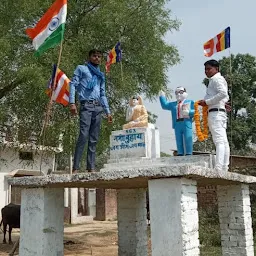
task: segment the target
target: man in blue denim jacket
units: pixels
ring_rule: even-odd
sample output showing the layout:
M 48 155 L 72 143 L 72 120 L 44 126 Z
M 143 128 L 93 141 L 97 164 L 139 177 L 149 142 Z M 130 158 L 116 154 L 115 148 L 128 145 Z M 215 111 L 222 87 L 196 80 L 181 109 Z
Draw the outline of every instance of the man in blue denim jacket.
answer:
M 75 71 L 72 79 L 70 83 L 70 96 L 69 98 L 71 114 L 73 115 L 77 115 L 77 108 L 75 102 L 75 92 L 77 92 L 80 105 L 80 131 L 75 150 L 73 168 L 73 173 L 75 173 L 79 170 L 80 162 L 87 140 L 88 141 L 87 164 L 87 169 L 89 173 L 95 170 L 95 166 L 96 144 L 97 144 L 100 132 L 101 120 L 101 115 L 104 110 L 108 118 L 108 122 L 112 124 L 112 118 L 105 92 L 105 78 L 104 73 L 100 71 L 99 67 L 102 57 L 101 51 L 94 49 L 89 52 L 89 59 L 87 63 L 83 65 L 78 65 Z
M 188 155 L 192 155 L 193 151 L 193 140 L 192 125 L 194 113 L 194 100 L 188 100 L 187 97 L 188 96 L 185 87 L 177 87 L 175 91 L 175 95 L 177 100 L 178 101 L 168 102 L 163 91 L 160 92 L 160 99 L 161 107 L 165 110 L 171 111 L 172 115 L 172 126 L 175 131 L 175 135 L 178 154 L 180 156 L 185 154 Z M 184 143 L 185 145 L 185 151 L 184 148 Z

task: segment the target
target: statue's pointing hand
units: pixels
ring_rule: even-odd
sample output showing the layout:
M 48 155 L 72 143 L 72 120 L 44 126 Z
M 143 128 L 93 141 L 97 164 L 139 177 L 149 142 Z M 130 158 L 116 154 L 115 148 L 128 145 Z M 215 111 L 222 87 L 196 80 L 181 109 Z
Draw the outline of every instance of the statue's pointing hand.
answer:
M 160 90 L 159 95 L 160 96 L 166 96 L 164 91 Z

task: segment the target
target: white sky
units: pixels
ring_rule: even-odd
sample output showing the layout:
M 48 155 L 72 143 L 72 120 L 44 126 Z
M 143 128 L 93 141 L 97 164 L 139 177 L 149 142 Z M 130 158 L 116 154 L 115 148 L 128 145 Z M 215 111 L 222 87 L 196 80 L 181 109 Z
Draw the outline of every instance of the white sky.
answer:
M 230 25 L 231 31 L 231 47 L 230 49 L 233 54 L 242 53 L 249 53 L 256 56 L 256 31 L 255 27 L 256 21 L 256 0 L 245 0 L 241 1 L 235 0 L 217 0 L 213 1 L 207 0 L 173 0 L 167 5 L 172 11 L 173 17 L 177 17 L 182 23 L 178 32 L 168 33 L 165 39 L 169 43 L 176 45 L 183 60 L 176 66 L 171 68 L 168 73 L 169 81 L 168 87 L 174 89 L 178 86 L 185 86 L 189 95 L 188 99 L 198 100 L 203 98 L 205 93 L 205 88 L 202 83 L 204 76 L 204 62 L 208 60 L 203 54 L 203 44 L 211 38 L 215 36 Z M 157 98 L 156 102 L 151 103 L 147 101 L 145 103 L 147 109 L 158 116 L 156 126 L 160 129 L 161 151 L 171 153 L 171 149 L 176 149 L 175 139 L 171 124 L 171 112 L 162 110 Z M 229 50 L 225 50 L 212 56 L 211 58 L 220 59 L 224 56 L 229 56 Z M 174 94 L 172 100 L 175 100 Z

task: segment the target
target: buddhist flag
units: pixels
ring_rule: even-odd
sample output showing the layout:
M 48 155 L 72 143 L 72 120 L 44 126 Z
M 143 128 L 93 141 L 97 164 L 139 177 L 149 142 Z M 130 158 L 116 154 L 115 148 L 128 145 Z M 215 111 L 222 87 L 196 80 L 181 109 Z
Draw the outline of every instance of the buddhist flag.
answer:
M 107 74 L 108 73 L 110 72 L 110 66 L 113 64 L 121 61 L 122 54 L 121 51 L 121 45 L 119 41 L 115 46 L 109 53 L 108 57 L 107 58 L 106 66 L 105 66 Z
M 222 51 L 230 47 L 230 27 L 227 27 L 227 28 L 215 37 L 211 39 L 204 44 L 204 55 L 208 57 L 212 56 L 214 53 Z
M 48 87 L 46 91 L 46 94 L 50 97 L 52 96 L 53 101 L 54 101 L 63 105 L 66 106 L 69 104 L 69 84 L 70 80 L 69 79 L 65 74 L 64 72 L 63 72 L 59 69 L 57 69 L 57 73 L 56 70 L 56 65 L 54 65 L 53 70 L 52 77 L 50 81 L 49 82 Z M 54 87 L 54 81 L 55 73 L 56 71 L 56 83 Z
M 35 26 L 34 28 L 30 28 L 26 29 L 26 33 L 33 41 L 33 45 L 36 51 L 35 55 L 40 56 L 44 51 L 57 45 L 63 40 L 66 20 L 67 10 L 67 0 L 56 0 Z

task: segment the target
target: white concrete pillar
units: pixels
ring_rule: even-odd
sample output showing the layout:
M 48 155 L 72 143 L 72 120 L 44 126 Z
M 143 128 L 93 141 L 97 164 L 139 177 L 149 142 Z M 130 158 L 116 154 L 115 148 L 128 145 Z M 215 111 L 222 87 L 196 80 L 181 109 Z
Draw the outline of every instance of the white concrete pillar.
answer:
M 70 188 L 70 203 L 71 219 L 71 224 L 75 224 L 76 222 L 76 220 L 78 216 L 78 188 Z
M 197 192 L 197 182 L 192 180 L 183 178 L 171 178 L 169 179 L 155 179 L 149 181 L 149 195 L 150 217 L 151 234 L 152 252 L 152 256 L 197 256 L 200 254 L 199 247 L 199 235 L 198 230 L 199 226 L 198 221 Z
M 119 245 L 118 254 L 120 256 L 148 256 L 147 242 L 148 243 L 147 229 L 146 212 L 146 190 L 142 189 L 121 189 L 117 191 L 117 207 L 118 229 L 118 247 Z
M 88 189 L 88 199 L 87 197 L 88 203 L 89 215 L 94 217 L 95 219 L 96 215 L 96 189 Z
M 33 256 L 37 255 L 44 256 L 59 256 L 64 255 L 63 243 L 64 221 L 64 190 L 61 188 L 32 188 L 30 189 L 22 189 L 21 217 L 20 238 L 19 256 Z
M 64 188 L 64 207 L 69 207 L 69 188 Z
M 223 256 L 254 256 L 253 237 L 251 211 L 249 191 L 249 186 L 244 184 L 239 184 L 237 185 L 221 186 L 217 186 L 218 204 L 218 208 L 220 224 L 221 233 L 222 253 Z

